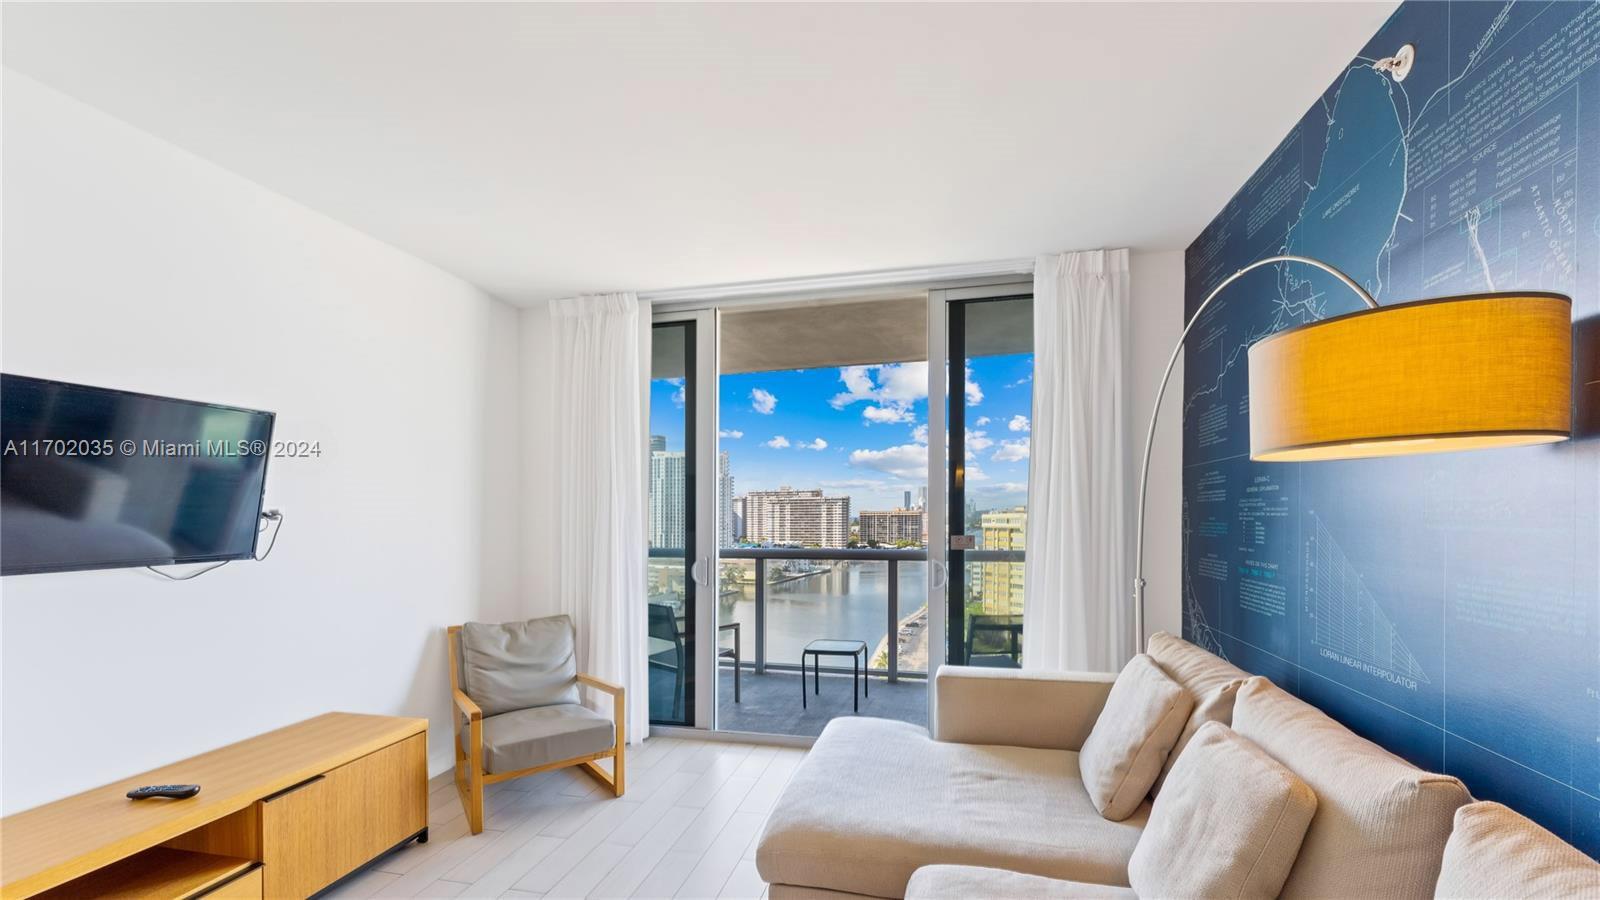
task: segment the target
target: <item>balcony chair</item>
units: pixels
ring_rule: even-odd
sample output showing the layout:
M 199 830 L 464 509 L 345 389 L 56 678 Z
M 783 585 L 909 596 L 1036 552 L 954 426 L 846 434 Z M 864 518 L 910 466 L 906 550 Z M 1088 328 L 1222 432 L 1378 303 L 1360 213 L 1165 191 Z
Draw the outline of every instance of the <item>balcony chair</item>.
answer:
M 471 623 L 446 629 L 452 694 L 460 719 L 454 776 L 473 835 L 484 831 L 483 789 L 485 785 L 560 768 L 580 766 L 621 798 L 625 785 L 625 693 L 622 687 L 576 671 L 574 627 L 565 615 L 497 625 Z M 613 714 L 610 720 L 581 704 L 580 687 L 588 687 L 613 697 Z M 607 773 L 597 761 L 612 758 L 612 772 Z
M 684 646 L 675 611 L 669 604 L 651 602 L 648 607 L 647 629 L 649 646 L 648 662 L 650 690 L 651 720 L 681 721 L 683 717 L 685 688 L 684 677 Z M 670 682 L 670 693 L 657 687 L 666 688 Z
M 992 615 L 978 614 L 970 617 L 966 646 L 966 665 L 996 668 L 1020 668 L 1022 617 L 1014 615 Z
M 723 623 L 718 626 L 719 637 L 722 632 L 731 630 L 733 637 L 733 643 L 731 647 L 718 647 L 717 655 L 719 659 L 730 659 L 734 662 L 732 669 L 734 688 L 734 703 L 741 703 L 740 671 L 741 665 L 741 627 L 739 622 Z

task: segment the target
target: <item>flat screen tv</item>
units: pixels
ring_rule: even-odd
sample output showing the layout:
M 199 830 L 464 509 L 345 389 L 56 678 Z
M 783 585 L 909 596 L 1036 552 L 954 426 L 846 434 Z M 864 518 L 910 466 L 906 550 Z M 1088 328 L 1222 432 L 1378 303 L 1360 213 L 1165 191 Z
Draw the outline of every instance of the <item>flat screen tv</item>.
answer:
M 0 376 L 0 575 L 238 560 L 254 556 L 274 419 L 273 413 L 5 374 Z

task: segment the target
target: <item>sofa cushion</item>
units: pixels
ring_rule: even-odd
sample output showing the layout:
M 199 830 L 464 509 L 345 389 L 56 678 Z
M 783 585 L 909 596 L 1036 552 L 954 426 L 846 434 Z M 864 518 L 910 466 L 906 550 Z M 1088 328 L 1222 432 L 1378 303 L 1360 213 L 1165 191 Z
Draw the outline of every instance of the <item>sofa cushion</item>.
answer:
M 919 868 L 912 876 L 906 888 L 905 900 L 971 900 L 975 898 L 1005 898 L 1009 900 L 1138 900 L 1138 895 L 1130 888 L 1061 880 L 985 867 L 946 865 L 933 865 Z
M 832 720 L 796 770 L 767 821 L 757 849 L 757 869 L 767 883 L 900 898 L 914 870 L 935 863 L 987 866 L 1063 879 L 1126 886 L 1126 865 L 1149 813 L 1148 802 L 1122 823 L 1101 818 L 1078 776 L 1078 754 L 1070 751 L 931 741 L 925 729 L 890 720 L 851 717 Z
M 563 615 L 503 624 L 465 623 L 461 631 L 463 691 L 489 716 L 516 710 L 579 702 L 576 672 L 574 628 L 569 617 Z
M 1129 863 L 1129 881 L 1135 891 L 1147 897 L 1276 898 L 1290 870 L 1317 805 L 1316 795 L 1301 779 L 1254 744 L 1220 723 L 1210 722 L 1198 731 L 1183 759 L 1173 769 L 1166 789 L 1156 799 L 1143 835 Z
M 1148 654 L 1140 654 L 1131 659 L 1118 676 L 1088 738 L 1084 741 L 1079 762 L 1083 779 L 1093 803 L 1105 818 L 1118 822 L 1127 817 L 1144 801 L 1190 714 L 1195 701 L 1183 687 L 1166 675 Z
M 1231 725 L 1233 707 L 1237 689 L 1251 675 L 1215 655 L 1189 642 L 1165 632 L 1158 632 L 1150 637 L 1147 651 L 1166 674 L 1185 688 L 1195 698 L 1195 705 L 1178 739 L 1153 787 L 1152 794 L 1159 793 L 1169 772 L 1197 730 L 1209 720 Z
M 511 772 L 597 753 L 615 746 L 614 722 L 579 704 L 564 704 L 515 711 L 484 718 L 482 722 L 484 767 L 490 773 Z M 459 733 L 463 749 L 469 751 L 466 728 Z
M 1232 727 L 1301 777 L 1317 794 L 1318 806 L 1282 893 L 1283 897 L 1431 897 L 1456 809 L 1472 799 L 1459 779 L 1425 772 L 1358 735 L 1259 676 L 1250 678 L 1238 692 Z
M 1600 898 L 1600 865 L 1550 832 L 1520 814 L 1500 804 L 1491 802 L 1474 802 L 1456 810 L 1453 831 L 1448 839 L 1434 896 L 1438 898 L 1542 898 L 1547 897 Z

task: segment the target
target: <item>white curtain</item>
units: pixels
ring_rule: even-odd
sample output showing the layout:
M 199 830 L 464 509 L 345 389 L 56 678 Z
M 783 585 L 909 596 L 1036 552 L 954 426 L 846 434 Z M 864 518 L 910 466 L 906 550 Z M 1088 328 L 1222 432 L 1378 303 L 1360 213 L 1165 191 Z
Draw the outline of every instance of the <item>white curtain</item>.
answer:
M 626 733 L 631 743 L 648 735 L 648 683 L 646 666 L 645 537 L 645 494 L 642 373 L 641 318 L 649 318 L 634 293 L 582 296 L 552 303 L 556 374 L 560 376 L 548 436 L 556 448 L 554 477 L 559 485 L 559 508 L 554 512 L 560 609 L 574 619 L 578 635 L 579 670 L 622 685 L 627 691 Z
M 1127 249 L 1077 252 L 1040 256 L 1036 261 L 1033 311 L 1035 367 L 1025 583 L 1023 663 L 1027 669 L 1118 671 L 1133 652 L 1131 601 L 1130 508 L 1127 424 L 1130 384 L 1127 373 L 1130 291 Z

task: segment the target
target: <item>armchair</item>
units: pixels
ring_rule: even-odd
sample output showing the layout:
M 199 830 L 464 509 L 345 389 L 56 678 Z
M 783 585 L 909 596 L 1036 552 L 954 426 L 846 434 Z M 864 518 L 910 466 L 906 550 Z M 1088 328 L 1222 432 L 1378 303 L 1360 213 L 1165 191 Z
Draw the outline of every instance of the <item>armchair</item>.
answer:
M 473 835 L 484 830 L 484 785 L 560 768 L 579 766 L 620 797 L 625 790 L 625 693 L 622 687 L 576 671 L 574 629 L 568 616 L 558 616 L 502 625 L 470 624 L 447 628 L 451 686 L 457 726 L 455 780 Z M 613 697 L 613 714 L 609 720 L 580 703 L 580 687 L 596 690 Z M 612 772 L 605 771 L 598 761 L 612 759 Z

